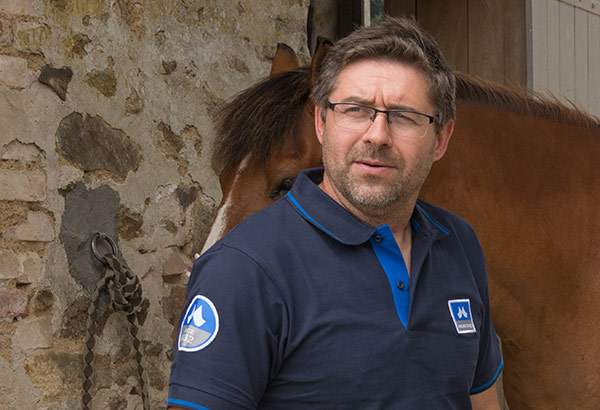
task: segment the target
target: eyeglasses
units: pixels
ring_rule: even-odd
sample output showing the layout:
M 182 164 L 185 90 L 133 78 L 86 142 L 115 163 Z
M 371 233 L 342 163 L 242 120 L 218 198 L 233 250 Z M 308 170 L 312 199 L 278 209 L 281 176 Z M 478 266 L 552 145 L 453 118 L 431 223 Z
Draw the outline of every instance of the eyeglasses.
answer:
M 357 103 L 332 103 L 328 101 L 326 107 L 332 110 L 334 123 L 339 127 L 350 131 L 365 132 L 375 120 L 377 114 L 381 113 L 385 114 L 391 135 L 397 137 L 402 137 L 414 139 L 421 139 L 426 135 L 429 125 L 436 120 L 434 116 L 408 110 L 381 110 L 365 105 Z

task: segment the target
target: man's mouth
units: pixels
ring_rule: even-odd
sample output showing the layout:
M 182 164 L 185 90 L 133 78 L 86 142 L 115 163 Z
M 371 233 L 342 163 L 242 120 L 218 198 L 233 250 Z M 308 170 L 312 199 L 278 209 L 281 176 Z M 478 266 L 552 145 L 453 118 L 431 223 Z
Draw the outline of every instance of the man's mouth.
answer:
M 365 166 L 375 168 L 391 168 L 392 166 L 385 163 L 379 161 L 369 160 L 357 160 L 356 163 Z

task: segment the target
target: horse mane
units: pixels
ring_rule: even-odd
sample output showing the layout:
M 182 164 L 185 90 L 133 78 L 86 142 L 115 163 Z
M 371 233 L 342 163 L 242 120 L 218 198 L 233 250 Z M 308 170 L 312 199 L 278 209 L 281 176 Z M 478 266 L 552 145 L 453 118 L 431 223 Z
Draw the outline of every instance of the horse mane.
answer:
M 212 158 L 212 167 L 218 175 L 224 170 L 235 166 L 248 156 L 252 154 L 252 160 L 258 163 L 265 163 L 272 153 L 281 147 L 285 141 L 291 138 L 296 142 L 298 133 L 301 128 L 303 119 L 302 112 L 305 108 L 310 94 L 310 68 L 301 68 L 296 70 L 281 73 L 265 79 L 240 93 L 222 107 L 217 115 L 217 119 L 215 147 Z
M 555 96 L 549 97 L 523 87 L 509 87 L 479 79 L 463 73 L 456 73 L 456 95 L 457 99 L 473 103 L 485 105 L 520 114 L 537 116 L 589 129 L 600 129 L 600 120 L 584 112 L 572 103 L 568 106 L 559 101 Z

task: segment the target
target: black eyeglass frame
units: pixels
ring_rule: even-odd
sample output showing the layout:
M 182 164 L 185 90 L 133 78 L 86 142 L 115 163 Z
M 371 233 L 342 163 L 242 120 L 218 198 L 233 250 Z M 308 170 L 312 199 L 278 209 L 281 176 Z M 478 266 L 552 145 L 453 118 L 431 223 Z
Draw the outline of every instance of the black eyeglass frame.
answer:
M 349 102 L 339 102 L 333 103 L 329 101 L 326 101 L 326 108 L 331 110 L 335 112 L 334 108 L 338 105 L 354 105 L 370 109 L 374 111 L 373 115 L 370 119 L 372 123 L 378 113 L 385 113 L 388 124 L 392 124 L 389 118 L 389 113 L 410 113 L 419 115 L 428 118 L 428 125 L 435 121 L 436 117 L 430 115 L 415 111 L 403 109 L 381 110 L 374 107 L 359 103 Z

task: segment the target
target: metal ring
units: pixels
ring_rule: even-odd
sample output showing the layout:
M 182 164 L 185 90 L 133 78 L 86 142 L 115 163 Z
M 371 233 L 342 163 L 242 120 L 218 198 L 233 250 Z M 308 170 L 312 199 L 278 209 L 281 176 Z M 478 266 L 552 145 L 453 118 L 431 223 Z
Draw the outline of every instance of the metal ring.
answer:
M 104 263 L 106 262 L 105 256 L 101 256 L 98 252 L 96 245 L 97 239 L 101 239 L 107 242 L 110 246 L 112 250 L 112 254 L 116 256 L 117 252 L 117 247 L 114 241 L 107 235 L 101 232 L 96 232 L 93 237 L 91 241 L 91 246 L 94 256 L 100 261 Z

